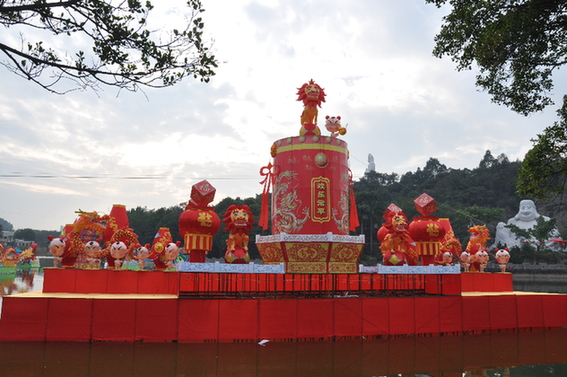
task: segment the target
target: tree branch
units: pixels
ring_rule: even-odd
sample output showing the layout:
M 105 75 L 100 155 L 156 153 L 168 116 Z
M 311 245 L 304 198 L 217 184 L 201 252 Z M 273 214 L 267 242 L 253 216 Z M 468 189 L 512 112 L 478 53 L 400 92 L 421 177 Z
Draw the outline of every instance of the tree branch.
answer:
M 80 0 L 69 0 L 67 1 L 62 1 L 51 3 L 38 4 L 38 3 L 16 6 L 0 6 L 0 14 L 6 13 L 28 11 L 36 11 L 44 9 L 48 9 L 60 7 L 65 7 L 69 6 L 74 5 L 80 2 Z

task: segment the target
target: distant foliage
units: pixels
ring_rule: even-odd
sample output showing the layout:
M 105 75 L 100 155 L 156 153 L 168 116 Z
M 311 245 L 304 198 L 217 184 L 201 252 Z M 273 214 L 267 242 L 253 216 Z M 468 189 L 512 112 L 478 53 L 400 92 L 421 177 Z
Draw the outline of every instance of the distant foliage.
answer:
M 150 209 L 143 207 L 138 207 L 128 210 L 128 214 L 130 226 L 138 236 L 138 240 L 141 244 L 152 243 L 155 235 L 160 227 L 168 227 L 174 241 L 183 241 L 179 233 L 179 218 L 181 214 L 185 209 L 186 203 L 182 203 L 168 208 Z M 248 198 L 242 199 L 238 197 L 234 199 L 229 197 L 223 199 L 213 207 L 221 219 L 227 208 L 233 204 L 246 204 L 251 208 L 254 218 L 254 227 L 251 232 L 251 236 L 249 246 L 249 251 L 252 259 L 260 258 L 255 243 L 255 234 L 262 234 L 262 228 L 256 225 L 260 216 L 261 200 L 261 195 L 258 195 L 254 198 Z M 214 236 L 213 243 L 213 248 L 208 255 L 209 258 L 223 258 L 226 251 L 226 241 L 228 237 L 228 231 L 224 230 L 225 224 L 221 222 L 221 227 L 218 233 Z M 266 230 L 265 234 L 269 234 Z
M 8 221 L 2 218 L 0 218 L 0 225 L 4 231 L 12 231 L 13 229 L 13 225 Z
M 503 153 L 496 158 L 487 150 L 478 167 L 472 170 L 448 168 L 436 158 L 430 158 L 423 167 L 414 172 L 407 172 L 397 179 L 397 175 L 372 172 L 354 183 L 358 211 L 361 224 L 360 232 L 364 233 L 367 241 L 364 252 L 368 256 L 376 256 L 378 243 L 376 232 L 383 222 L 382 215 L 391 202 L 403 209 L 410 218 L 419 216 L 412 201 L 424 192 L 435 198 L 439 209 L 432 215 L 450 218 L 456 237 L 466 244 L 469 237 L 468 228 L 473 225 L 487 225 L 493 238 L 497 223 L 512 217 L 517 213 L 519 203 L 522 198 L 516 192 L 516 183 L 520 161 L 511 162 Z
M 454 169 L 446 167 L 435 158 L 429 158 L 424 167 L 405 174 L 370 172 L 354 183 L 357 208 L 361 225 L 354 234 L 365 234 L 366 242 L 360 262 L 375 263 L 381 256 L 376 233 L 384 221 L 382 216 L 391 202 L 403 209 L 410 219 L 419 215 L 415 209 L 413 201 L 424 192 L 432 196 L 437 201 L 438 209 L 433 215 L 450 219 L 456 236 L 465 246 L 469 239 L 468 229 L 473 225 L 486 225 L 493 240 L 498 222 L 504 222 L 517 214 L 520 201 L 525 198 L 515 192 L 520 161 L 511 162 L 504 154 L 495 157 L 487 150 L 476 169 Z M 130 226 L 135 231 L 141 244 L 150 243 L 161 226 L 169 228 L 174 241 L 182 241 L 178 225 L 179 217 L 184 210 L 186 202 L 166 208 L 150 209 L 141 206 L 128 210 Z M 255 235 L 270 235 L 270 229 L 264 231 L 257 225 L 260 217 L 262 195 L 246 198 L 224 198 L 213 207 L 221 219 L 227 208 L 233 204 L 246 204 L 251 208 L 254 218 L 254 227 L 251 232 L 249 248 L 252 259 L 260 258 L 255 243 Z M 546 202 L 538 202 L 538 211 L 546 216 L 557 218 L 557 225 L 560 231 L 567 228 L 565 213 L 558 207 Z M 222 259 L 226 251 L 226 241 L 229 233 L 224 229 L 225 224 L 221 222 L 221 228 L 214 237 L 213 248 L 207 257 Z M 536 252 L 527 245 L 520 251 L 511 250 L 512 260 L 533 260 Z M 35 241 L 41 246 L 46 244 L 47 235 L 57 236 L 60 232 L 35 230 Z M 558 258 L 555 254 L 547 254 L 545 250 L 539 250 L 538 260 L 550 262 Z M 567 236 L 564 230 L 563 237 Z
M 14 239 L 17 239 L 27 241 L 34 241 L 34 243 L 36 239 L 36 235 L 35 231 L 30 228 L 22 228 L 24 229 L 19 229 L 15 231 L 14 235 Z
M 154 238 L 160 228 L 163 227 L 169 228 L 174 242 L 177 241 L 182 241 L 179 231 L 179 226 L 178 224 L 179 218 L 185 207 L 185 202 L 168 208 L 163 207 L 158 209 L 150 209 L 141 206 L 128 210 L 128 217 L 130 226 L 138 236 L 139 243 L 143 245 L 147 243 L 152 244 Z

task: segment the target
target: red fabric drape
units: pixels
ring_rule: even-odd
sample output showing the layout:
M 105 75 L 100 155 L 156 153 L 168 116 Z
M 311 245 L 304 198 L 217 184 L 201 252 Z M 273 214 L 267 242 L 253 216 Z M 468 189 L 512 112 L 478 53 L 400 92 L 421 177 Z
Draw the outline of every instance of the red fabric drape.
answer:
M 352 180 L 349 186 L 350 196 L 350 219 L 349 217 L 350 225 L 350 231 L 356 231 L 356 228 L 360 225 L 358 217 L 358 211 L 357 213 L 356 203 Z
M 93 301 L 81 299 L 51 299 L 48 303 L 46 341 L 89 341 L 91 338 L 91 316 Z

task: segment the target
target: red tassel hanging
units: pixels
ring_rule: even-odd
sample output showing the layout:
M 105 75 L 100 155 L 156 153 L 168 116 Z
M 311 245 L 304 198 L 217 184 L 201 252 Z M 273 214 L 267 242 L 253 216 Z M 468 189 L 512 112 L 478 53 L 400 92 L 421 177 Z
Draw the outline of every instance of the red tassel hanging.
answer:
M 358 217 L 358 213 L 357 211 L 355 198 L 352 180 L 351 181 L 349 185 L 350 197 L 350 231 L 356 231 L 356 228 L 360 225 Z

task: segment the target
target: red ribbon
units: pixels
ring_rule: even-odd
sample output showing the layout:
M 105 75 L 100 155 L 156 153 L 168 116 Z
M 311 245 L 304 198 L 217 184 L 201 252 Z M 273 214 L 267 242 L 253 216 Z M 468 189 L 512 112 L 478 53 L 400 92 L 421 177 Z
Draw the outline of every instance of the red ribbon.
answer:
M 358 217 L 354 192 L 354 184 L 352 180 L 352 173 L 349 169 L 349 180 L 350 202 L 350 216 L 349 220 L 350 226 L 350 231 L 356 231 L 356 228 L 360 225 Z
M 266 178 L 259 183 L 264 185 L 262 196 L 261 212 L 259 222 L 258 220 L 258 225 L 262 227 L 263 231 L 267 229 L 269 225 L 269 208 L 268 203 L 270 188 L 277 175 L 277 167 L 271 164 L 271 162 L 266 166 L 262 167 L 260 170 L 260 175 Z

